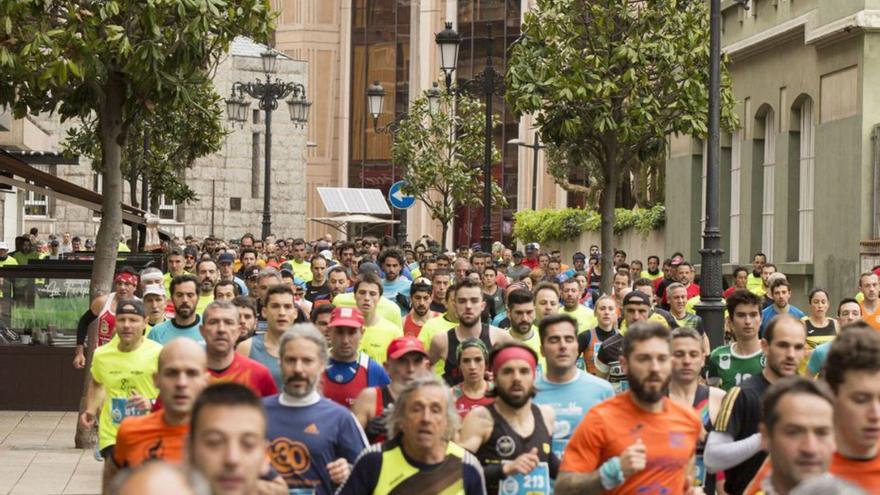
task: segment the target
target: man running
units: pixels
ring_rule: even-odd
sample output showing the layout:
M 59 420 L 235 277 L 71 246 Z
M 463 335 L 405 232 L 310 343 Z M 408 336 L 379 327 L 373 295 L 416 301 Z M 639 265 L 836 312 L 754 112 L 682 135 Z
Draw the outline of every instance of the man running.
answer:
M 151 401 L 159 395 L 152 378 L 158 368 L 158 359 L 162 346 L 156 342 L 145 339 L 143 334 L 146 326 L 145 309 L 141 300 L 117 300 L 116 317 L 116 333 L 119 341 L 99 347 L 94 354 L 90 371 L 91 378 L 86 390 L 85 407 L 79 419 L 82 426 L 89 430 L 98 424 L 98 446 L 105 461 L 110 463 L 118 429 L 125 417 L 146 415 L 152 407 Z
M 407 385 L 401 392 L 395 409 L 389 417 L 389 423 L 392 440 L 384 444 L 374 446 L 363 452 L 357 460 L 347 481 L 338 491 L 337 495 L 395 494 L 422 493 L 480 495 L 487 494 L 481 466 L 471 453 L 452 442 L 457 424 L 451 396 L 444 383 L 437 377 L 428 375 L 420 378 Z
M 579 334 L 588 331 L 596 326 L 597 320 L 594 311 L 580 303 L 582 292 L 582 288 L 580 283 L 576 278 L 572 277 L 563 281 L 561 285 L 562 307 L 560 312 L 568 315 L 572 317 L 577 321 Z
M 710 353 L 708 364 L 708 375 L 710 383 L 728 391 L 750 377 L 759 375 L 763 371 L 765 358 L 762 352 L 759 331 L 761 324 L 761 298 L 752 292 L 744 290 L 736 290 L 726 299 L 726 306 L 728 314 L 728 320 L 734 336 L 735 342 L 717 348 Z
M 347 408 L 351 408 L 357 397 L 365 388 L 383 386 L 391 382 L 383 367 L 365 353 L 358 351 L 363 333 L 364 318 L 361 312 L 355 308 L 334 308 L 331 314 L 327 332 L 330 348 L 330 354 L 327 367 L 321 378 L 321 392 L 323 396 Z
M 843 298 L 838 305 L 838 316 L 837 323 L 840 328 L 841 334 L 849 328 L 854 328 L 861 325 L 854 325 L 855 322 L 860 322 L 867 326 L 869 324 L 862 319 L 861 312 L 861 306 L 855 298 Z M 807 366 L 807 370 L 810 376 L 817 376 L 822 369 L 833 341 L 833 340 L 820 345 L 811 353 Z
M 762 451 L 762 438 L 759 432 L 761 397 L 772 384 L 784 377 L 795 375 L 804 356 L 806 345 L 806 332 L 802 323 L 791 315 L 781 315 L 774 318 L 768 326 L 760 345 L 766 359 L 766 365 L 762 372 L 742 381 L 740 385 L 730 389 L 723 400 L 715 431 L 710 432 L 706 445 L 704 458 L 706 466 L 710 472 L 725 471 L 725 492 L 732 495 L 741 494 L 758 471 L 767 454 Z M 734 312 L 741 312 L 739 305 Z M 748 293 L 750 297 L 757 298 L 754 294 Z M 736 291 L 735 296 L 744 291 Z
M 99 320 L 96 346 L 102 346 L 109 342 L 115 334 L 115 312 L 118 301 L 122 300 L 137 299 L 134 295 L 138 285 L 138 277 L 132 268 L 122 267 L 114 278 L 114 291 L 106 295 L 99 295 L 91 302 L 89 311 L 81 316 L 77 329 L 77 339 L 73 364 L 74 368 L 80 369 L 84 367 L 86 362 L 84 350 L 88 333 L 88 327 L 95 319 Z
M 206 307 L 214 300 L 214 288 L 219 280 L 220 276 L 217 264 L 212 260 L 200 260 L 196 266 L 196 271 L 199 281 L 199 297 L 195 312 L 201 315 Z
M 586 413 L 597 404 L 614 396 L 614 390 L 608 382 L 582 371 L 577 368 L 578 347 L 577 340 L 577 321 L 569 315 L 558 314 L 549 316 L 542 320 L 538 328 L 541 342 L 541 352 L 546 360 L 544 373 L 540 375 L 535 384 L 538 392 L 534 400 L 536 404 L 549 406 L 555 411 L 555 418 L 552 445 L 555 455 L 561 459 L 566 446 L 571 436 Z
M 242 384 L 249 387 L 261 398 L 279 393 L 276 384 L 268 368 L 262 364 L 234 351 L 239 332 L 239 309 L 230 302 L 222 301 L 215 301 L 206 307 L 200 329 L 201 334 L 205 342 L 205 349 L 207 353 L 207 366 L 212 382 L 221 382 L 230 381 Z
M 764 296 L 766 292 L 763 275 L 763 268 L 767 261 L 766 254 L 759 252 L 754 254 L 752 264 L 752 273 L 748 274 L 747 285 L 748 290 L 760 297 Z
M 257 315 L 256 302 L 253 298 L 245 296 L 238 296 L 232 300 L 232 304 L 238 309 L 239 321 L 238 319 L 239 335 L 237 338 L 236 345 L 241 342 L 252 336 L 256 330 L 257 322 Z
M 701 421 L 702 427 L 695 460 L 696 467 L 695 480 L 698 485 L 706 487 L 708 493 L 714 493 L 714 474 L 707 476 L 703 456 L 706 437 L 713 428 L 725 394 L 724 390 L 700 384 L 700 375 L 705 362 L 706 354 L 704 350 L 702 337 L 694 328 L 682 327 L 671 331 L 672 373 L 667 395 L 670 399 L 686 406 L 692 407 Z M 670 300 L 675 299 L 674 294 Z
M 559 313 L 560 297 L 559 291 L 556 285 L 546 282 L 542 282 L 535 287 L 533 291 L 534 295 L 534 301 L 536 313 L 536 323 L 540 322 L 544 317 Z
M 364 330 L 359 349 L 381 364 L 385 361 L 387 348 L 392 340 L 403 335 L 401 327 L 380 316 L 378 308 L 381 300 L 388 300 L 383 298 L 383 287 L 382 280 L 376 275 L 371 273 L 359 276 L 354 286 L 354 295 L 357 309 L 364 315 Z
M 321 301 L 330 301 L 330 288 L 328 282 L 326 270 L 328 262 L 323 256 L 316 255 L 311 258 L 310 269 L 312 276 L 312 280 L 306 283 L 304 298 L 314 305 Z
M 385 365 L 391 384 L 368 388 L 361 391 L 352 407 L 352 411 L 360 424 L 364 429 L 370 444 L 381 443 L 387 439 L 387 432 L 386 418 L 393 408 L 394 402 L 406 385 L 419 377 L 428 373 L 428 356 L 419 340 L 411 337 L 400 337 L 391 342 L 388 348 Z
M 703 350 L 707 356 L 710 351 L 710 342 L 703 326 L 703 321 L 701 317 L 687 311 L 687 303 L 689 299 L 686 287 L 680 283 L 672 283 L 666 289 L 666 293 L 669 304 L 669 314 L 673 317 L 674 328 L 686 327 L 695 329 L 699 334 L 703 336 Z
M 772 319 L 778 315 L 785 314 L 790 314 L 794 316 L 798 319 L 803 319 L 806 315 L 803 311 L 789 303 L 791 296 L 791 285 L 786 278 L 778 278 L 771 283 L 769 290 L 773 303 L 762 311 L 762 318 L 761 331 L 762 333 Z
M 219 281 L 231 281 L 238 287 L 240 295 L 248 295 L 248 289 L 245 281 L 237 276 L 234 271 L 235 255 L 231 252 L 225 252 L 219 256 L 217 262 L 219 273 Z
M 238 353 L 262 364 L 270 371 L 278 389 L 284 388 L 279 361 L 279 342 L 283 334 L 293 323 L 298 312 L 294 302 L 294 294 L 290 287 L 281 284 L 270 287 L 267 291 L 265 302 L 262 312 L 267 324 L 267 331 L 262 334 L 256 334 L 252 337 L 240 343 L 236 349 Z
M 205 351 L 197 344 L 189 339 L 176 339 L 163 348 L 158 357 L 158 370 L 153 378 L 163 405 L 161 410 L 142 416 L 128 417 L 120 424 L 112 457 L 104 462 L 104 476 L 105 484 L 111 480 L 120 469 L 137 467 L 150 460 L 164 460 L 177 464 L 183 461 L 186 437 L 189 431 L 190 414 L 195 400 L 207 384 L 206 361 Z
M 410 287 L 410 297 L 411 309 L 404 319 L 403 324 L 404 335 L 418 337 L 425 323 L 437 314 L 430 309 L 431 300 L 432 286 L 424 279 L 414 281 Z
M 451 273 L 446 269 L 438 269 L 431 274 L 430 280 L 432 288 L 430 310 L 439 313 L 443 313 L 447 311 L 447 293 L 451 284 Z
M 538 362 L 539 370 L 544 370 L 545 360 L 541 353 L 541 341 L 536 322 L 536 307 L 531 294 L 528 290 L 523 288 L 514 290 L 508 294 L 507 300 L 509 324 L 508 333 L 513 340 L 520 342 L 531 348 L 539 357 Z M 552 314 L 548 316 L 556 316 Z
M 443 360 L 443 377 L 450 386 L 454 386 L 462 381 L 461 373 L 457 366 L 458 358 L 456 351 L 460 342 L 468 338 L 479 338 L 489 348 L 498 343 L 510 340 L 510 336 L 502 330 L 492 327 L 487 323 L 482 323 L 480 318 L 485 306 L 480 284 L 465 278 L 455 283 L 454 287 L 450 289 L 453 293 L 453 303 L 458 319 L 458 325 L 443 333 L 439 333 L 433 336 L 429 350 L 429 355 L 432 365 Z
M 861 292 L 864 296 L 864 300 L 861 303 L 861 313 L 864 320 L 876 330 L 880 331 L 880 277 L 873 272 L 867 272 L 860 275 L 859 280 L 859 287 Z
M 284 385 L 281 394 L 263 399 L 268 421 L 267 437 L 270 443 L 268 451 L 273 468 L 282 475 L 291 490 L 306 489 L 318 495 L 332 494 L 347 479 L 351 465 L 367 444 L 363 431 L 349 410 L 319 395 L 318 386 L 328 358 L 325 338 L 310 322 L 296 325 L 282 336 L 279 345 L 280 359 Z
M 632 324 L 624 337 L 622 359 L 630 389 L 590 409 L 575 431 L 566 448 L 555 489 L 557 495 L 612 493 L 616 494 L 639 494 L 644 487 L 649 487 L 650 493 L 682 493 L 692 482 L 690 474 L 701 426 L 691 407 L 668 399 L 665 394 L 671 375 L 670 331 L 658 322 L 642 322 Z
M 163 345 L 176 338 L 183 337 L 192 339 L 203 345 L 204 341 L 199 331 L 201 320 L 200 316 L 196 309 L 198 302 L 198 296 L 199 280 L 193 275 L 186 274 L 175 277 L 171 282 L 170 289 L 172 296 L 172 302 L 174 306 L 174 318 L 156 326 L 150 331 L 149 339 Z
M 495 400 L 487 394 L 492 389 L 492 384 L 486 380 L 487 361 L 489 352 L 484 343 L 480 339 L 470 338 L 460 343 L 458 347 L 458 366 L 462 373 L 463 381 L 452 388 L 456 410 L 462 419 L 474 408 L 491 404 Z
M 165 291 L 161 285 L 152 284 L 146 286 L 143 291 L 142 295 L 147 317 L 147 332 L 151 331 L 153 327 L 160 325 L 166 321 L 165 313 L 167 304 L 166 295 Z
M 475 454 L 484 469 L 488 493 L 499 493 L 499 486 L 503 479 L 516 474 L 529 475 L 541 463 L 547 463 L 551 480 L 555 479 L 558 468 L 558 459 L 552 451 L 551 445 L 555 419 L 553 408 L 535 404 L 532 399 L 536 393 L 534 383 L 538 356 L 528 347 L 518 342 L 503 342 L 494 347 L 490 355 L 490 362 L 496 386 L 492 393 L 497 397 L 493 404 L 475 408 L 465 417 L 461 431 L 459 444 Z M 550 485 L 550 480 L 544 479 L 545 486 Z

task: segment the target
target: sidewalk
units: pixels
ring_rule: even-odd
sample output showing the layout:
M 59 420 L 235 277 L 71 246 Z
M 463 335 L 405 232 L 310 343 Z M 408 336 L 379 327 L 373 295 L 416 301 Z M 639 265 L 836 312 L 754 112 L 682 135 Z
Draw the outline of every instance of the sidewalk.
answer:
M 89 495 L 100 494 L 102 463 L 95 461 L 91 450 L 85 451 L 72 448 L 76 421 L 76 412 L 44 412 L 0 411 L 0 495 L 12 494 L 31 495 L 51 495 L 66 494 Z

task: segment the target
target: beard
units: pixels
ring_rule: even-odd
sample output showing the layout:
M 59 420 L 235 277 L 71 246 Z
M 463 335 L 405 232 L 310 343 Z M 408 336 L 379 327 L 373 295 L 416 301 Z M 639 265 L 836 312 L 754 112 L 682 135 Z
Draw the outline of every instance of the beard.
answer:
M 313 381 L 306 374 L 294 374 L 286 379 L 284 389 L 285 392 L 295 398 L 302 398 L 307 396 L 316 389 L 317 380 Z M 302 380 L 307 382 L 307 386 L 303 389 L 297 389 L 294 383 L 295 380 Z
M 520 397 L 512 397 L 505 389 L 496 386 L 495 390 L 496 390 L 497 397 L 507 404 L 514 408 L 518 409 L 526 405 L 535 394 L 535 390 L 533 386 L 526 394 L 524 394 Z
M 671 375 L 666 378 L 661 387 L 655 390 L 649 390 L 647 387 L 647 383 L 649 379 L 659 378 L 659 375 L 652 373 L 644 380 L 639 380 L 632 376 L 628 376 L 629 386 L 634 396 L 640 400 L 647 403 L 655 403 L 660 401 L 665 396 L 671 379 Z
M 175 314 L 183 318 L 189 318 L 194 312 L 194 308 L 187 305 L 185 306 L 175 307 Z
M 472 316 L 463 316 L 459 315 L 459 321 L 463 326 L 468 327 L 472 327 L 480 322 L 480 315 Z
M 429 308 L 428 306 L 415 306 L 413 309 L 416 314 L 421 317 L 423 317 L 428 314 Z

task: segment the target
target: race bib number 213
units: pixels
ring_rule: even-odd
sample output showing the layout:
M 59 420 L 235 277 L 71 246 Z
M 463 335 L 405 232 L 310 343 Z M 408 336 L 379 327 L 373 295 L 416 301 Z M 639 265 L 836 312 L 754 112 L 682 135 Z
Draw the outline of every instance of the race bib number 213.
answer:
M 502 480 L 499 487 L 499 495 L 550 495 L 550 487 L 549 468 L 547 462 L 542 462 L 528 474 L 516 474 L 509 476 Z

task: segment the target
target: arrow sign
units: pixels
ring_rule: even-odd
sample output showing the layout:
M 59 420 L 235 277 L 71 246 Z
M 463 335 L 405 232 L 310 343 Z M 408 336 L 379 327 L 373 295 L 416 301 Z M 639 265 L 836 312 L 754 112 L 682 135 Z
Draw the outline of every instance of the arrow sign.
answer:
M 405 184 L 405 181 L 397 181 L 389 188 L 388 199 L 389 201 L 394 208 L 403 210 L 411 208 L 415 202 L 415 198 L 412 196 L 404 194 L 402 190 Z

